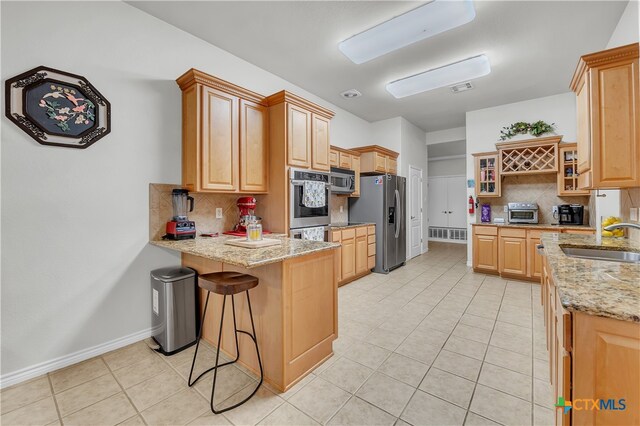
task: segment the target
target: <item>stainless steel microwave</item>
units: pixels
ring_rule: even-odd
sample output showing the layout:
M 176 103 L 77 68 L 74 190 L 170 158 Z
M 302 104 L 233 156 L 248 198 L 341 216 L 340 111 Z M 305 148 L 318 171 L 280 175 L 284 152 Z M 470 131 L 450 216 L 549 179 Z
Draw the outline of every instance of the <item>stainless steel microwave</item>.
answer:
M 330 176 L 331 182 L 331 192 L 335 194 L 352 194 L 355 190 L 355 172 L 351 170 L 339 168 L 332 167 Z
M 508 203 L 508 219 L 509 223 L 517 223 L 538 224 L 538 207 L 536 203 Z

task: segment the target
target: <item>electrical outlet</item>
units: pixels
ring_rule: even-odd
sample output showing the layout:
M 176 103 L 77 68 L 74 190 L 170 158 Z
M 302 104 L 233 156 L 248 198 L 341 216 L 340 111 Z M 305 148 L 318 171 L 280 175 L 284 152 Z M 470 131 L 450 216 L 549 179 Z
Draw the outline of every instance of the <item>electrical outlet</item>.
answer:
M 639 221 L 639 208 L 630 208 L 630 212 L 629 217 L 631 221 Z
M 503 209 L 503 210 L 506 214 L 508 211 L 508 206 L 505 205 Z
M 344 211 L 344 207 L 341 205 L 339 208 L 340 213 L 342 213 Z
M 552 206 L 552 213 L 553 215 L 557 215 L 558 213 L 558 207 L 559 206 L 556 205 Z
M 222 219 L 223 217 L 223 213 L 222 208 L 216 208 L 216 219 Z

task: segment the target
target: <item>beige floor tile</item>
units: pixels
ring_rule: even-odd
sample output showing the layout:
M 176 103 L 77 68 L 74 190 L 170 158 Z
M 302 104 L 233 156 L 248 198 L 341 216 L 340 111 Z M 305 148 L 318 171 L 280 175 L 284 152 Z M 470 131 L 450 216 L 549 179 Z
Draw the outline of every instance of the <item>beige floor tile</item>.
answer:
M 470 381 L 447 372 L 435 368 L 431 368 L 426 376 L 420 385 L 419 389 L 464 408 L 465 410 L 468 408 L 475 386 L 475 382 Z
M 109 370 L 104 362 L 101 358 L 94 358 L 54 372 L 50 373 L 50 377 L 54 392 L 58 393 L 75 386 L 109 373 Z
M 459 354 L 445 350 L 442 350 L 433 364 L 433 367 L 446 371 L 475 382 L 477 379 L 482 365 L 482 361 Z
M 499 426 L 500 424 L 493 421 L 480 416 L 468 410 L 467 415 L 465 422 L 465 426 Z
M 396 353 L 392 353 L 387 359 L 377 370 L 377 371 L 408 384 L 413 387 L 417 387 L 420 383 L 428 370 L 429 366 L 423 363 Z
M 418 390 L 409 402 L 401 417 L 404 420 L 414 425 L 462 425 L 467 411 L 455 405 Z
M 131 387 L 170 369 L 170 366 L 157 356 L 147 358 L 135 363 L 117 370 L 113 371 L 113 374 L 120 384 L 126 389 Z
M 333 342 L 333 350 L 335 354 L 339 356 L 344 355 L 348 351 L 351 346 L 357 342 L 357 340 L 348 336 L 341 336 Z
M 405 336 L 401 334 L 391 331 L 379 328 L 374 330 L 365 338 L 365 342 L 369 343 L 382 348 L 392 351 L 396 349 L 405 338 Z
M 210 409 L 209 405 L 206 400 L 193 389 L 185 389 L 142 411 L 141 414 L 147 423 L 153 425 L 183 425 L 188 423 L 206 412 Z
M 51 390 L 47 376 L 45 375 L 33 379 L 23 383 L 18 384 L 2 390 L 0 393 L 0 409 L 2 414 L 4 414 L 45 398 L 51 395 Z
M 408 337 L 418 340 L 421 344 L 422 343 L 441 348 L 445 343 L 449 336 L 449 334 L 436 330 L 426 327 L 419 327 Z
M 56 401 L 62 417 L 66 416 L 74 412 L 121 392 L 121 388 L 111 374 L 108 374 L 67 390 L 56 395 Z
M 553 407 L 555 403 L 553 393 L 554 395 L 553 388 L 549 382 L 545 380 L 534 379 L 533 388 L 533 394 L 534 403 L 543 407 Z
M 531 336 L 527 337 L 521 336 L 509 335 L 494 331 L 489 344 L 497 347 L 519 353 L 524 355 L 531 356 L 532 354 L 532 340 Z
M 290 404 L 285 402 L 260 422 L 259 425 L 286 426 L 316 426 L 320 425 L 310 417 Z
M 472 302 L 468 307 L 465 312 L 466 313 L 485 318 L 492 320 L 495 320 L 498 314 L 498 309 L 492 309 L 486 306 L 483 306 L 479 304 L 475 304 Z
M 283 399 L 287 400 L 293 396 L 305 386 L 315 379 L 317 377 L 314 373 L 310 373 L 299 381 L 299 382 L 294 385 L 285 392 L 281 392 L 270 385 L 264 381 L 263 385 Z
M 460 319 L 460 323 L 463 324 L 483 329 L 491 331 L 494 327 L 495 321 L 491 319 L 481 317 L 473 314 L 465 313 Z
M 503 349 L 493 346 L 489 346 L 485 359 L 485 362 L 512 370 L 524 374 L 531 376 L 532 374 L 532 357 Z
M 469 340 L 453 336 L 448 339 L 448 340 L 444 347 L 444 349 L 477 359 L 481 361 L 484 357 L 488 345 L 482 343 Z
M 339 335 L 346 335 L 353 338 L 359 340 L 363 340 L 372 330 L 373 332 L 374 327 L 369 325 L 363 324 L 356 321 L 345 322 L 339 323 Z
M 505 322 L 500 321 L 496 321 L 494 331 L 500 333 L 507 335 L 514 336 L 531 337 L 532 333 L 530 328 L 523 327 Z
M 532 319 L 530 313 L 524 313 L 508 312 L 500 311 L 496 320 L 509 323 L 523 327 L 532 328 Z
M 185 380 L 173 371 L 167 371 L 157 376 L 136 385 L 126 390 L 126 392 L 139 411 L 142 411 L 161 401 L 183 389 L 187 389 L 187 384 Z
M 427 344 L 424 338 L 416 334 L 414 334 L 406 339 L 395 351 L 397 353 L 409 357 L 425 364 L 430 365 L 436 358 L 440 350 L 440 346 L 435 346 Z
M 367 378 L 375 371 L 369 368 L 347 358 L 341 358 L 320 374 L 320 377 L 330 382 L 351 393 L 354 393 L 367 379 Z
M 491 335 L 491 331 L 463 324 L 458 324 L 452 333 L 452 335 L 458 337 L 486 344 L 489 342 Z
M 416 389 L 406 384 L 380 373 L 374 373 L 357 392 L 356 396 L 398 417 Z
M 257 386 L 257 381 L 233 365 L 228 365 L 219 370 L 216 380 L 216 386 L 214 400 L 214 404 L 217 406 L 224 401 L 248 386 Z M 209 372 L 198 381 L 194 387 L 196 391 L 202 395 L 206 400 L 210 400 L 213 382 L 213 372 Z
M 362 342 L 358 342 L 353 345 L 345 356 L 350 359 L 368 367 L 374 369 L 378 368 L 386 359 L 391 353 L 391 351 L 381 348 L 377 346 Z
M 388 413 L 356 397 L 352 397 L 337 413 L 328 423 L 330 425 L 362 425 L 366 423 L 366 425 L 394 425 L 396 418 Z
M 532 377 L 510 370 L 490 364 L 484 362 L 478 382 L 479 383 L 518 397 L 530 402 L 532 399 Z
M 210 411 L 208 407 L 208 411 L 187 424 L 195 426 L 222 426 L 233 425 L 222 413 L 217 415 Z
M 111 370 L 116 370 L 146 359 L 154 357 L 157 357 L 157 353 L 148 347 L 144 341 L 142 341 L 108 353 L 102 356 L 103 358 Z
M 318 377 L 293 396 L 288 401 L 297 408 L 313 418 L 315 420 L 323 424 L 331 418 L 351 396 L 349 393 L 323 379 Z
M 321 374 L 324 370 L 328 368 L 336 362 L 337 360 L 341 358 L 341 357 L 334 354 L 334 355 L 325 361 L 312 372 L 316 375 L 317 375 Z
M 521 399 L 479 384 L 477 384 L 470 408 L 471 411 L 484 417 L 506 425 L 517 425 L 522 426 L 531 424 L 531 404 L 526 403 Z
M 121 426 L 144 426 L 145 424 L 141 416 L 137 415 L 121 423 L 118 424 Z
M 4 414 L 0 418 L 0 424 L 5 425 L 44 425 L 58 420 L 58 416 L 53 398 L 52 396 L 36 401 Z
M 549 360 L 543 360 L 534 358 L 533 363 L 533 368 L 534 378 L 542 380 L 546 382 L 550 381 Z
M 84 426 L 99 423 L 102 425 L 114 425 L 130 418 L 137 413 L 123 392 L 115 395 L 63 418 L 63 423 L 70 426 L 75 425 Z
M 554 410 L 541 407 L 538 405 L 534 405 L 533 410 L 533 426 L 551 426 L 555 425 L 555 414 Z

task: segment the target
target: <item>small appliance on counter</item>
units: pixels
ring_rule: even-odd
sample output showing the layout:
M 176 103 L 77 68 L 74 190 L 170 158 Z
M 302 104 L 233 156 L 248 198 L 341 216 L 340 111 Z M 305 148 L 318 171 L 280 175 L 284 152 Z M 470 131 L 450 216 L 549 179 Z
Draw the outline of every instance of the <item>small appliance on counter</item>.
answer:
M 171 221 L 167 222 L 166 227 L 166 235 L 162 238 L 174 240 L 194 239 L 196 236 L 195 222 L 188 220 L 187 212 L 193 212 L 194 204 L 194 198 L 188 195 L 188 190 L 184 189 L 173 189 L 172 194 L 173 217 Z
M 481 207 L 481 222 L 484 223 L 490 223 L 491 221 L 491 206 L 488 204 L 483 204 Z
M 565 204 L 558 206 L 558 223 L 561 225 L 583 225 L 584 211 L 584 206 L 577 204 Z
M 197 274 L 193 269 L 176 266 L 178 267 L 167 267 L 154 270 L 150 273 L 152 309 L 152 337 L 160 347 L 156 350 L 165 355 L 170 355 L 178 352 L 196 343 L 198 322 L 197 297 Z
M 508 222 L 511 223 L 538 224 L 538 205 L 535 203 L 508 203 Z
M 236 204 L 239 210 L 239 222 L 234 226 L 233 230 L 224 232 L 225 235 L 240 236 L 247 236 L 247 230 L 250 224 L 257 224 L 261 225 L 261 218 L 254 215 L 257 204 L 257 200 L 251 196 L 247 197 L 242 197 L 238 198 Z M 270 234 L 270 231 L 263 230 L 260 234 Z

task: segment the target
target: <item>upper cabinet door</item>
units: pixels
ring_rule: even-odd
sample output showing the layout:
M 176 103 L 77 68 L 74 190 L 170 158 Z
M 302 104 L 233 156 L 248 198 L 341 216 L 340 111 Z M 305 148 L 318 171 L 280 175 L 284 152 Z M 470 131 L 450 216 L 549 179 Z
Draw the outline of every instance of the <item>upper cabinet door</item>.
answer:
M 312 114 L 312 141 L 311 145 L 312 149 L 312 169 L 317 170 L 330 171 L 330 161 L 329 124 L 329 120 L 316 114 Z
M 239 161 L 238 144 L 239 138 L 238 131 L 239 127 L 238 122 L 239 101 L 238 97 L 202 85 L 202 98 L 201 121 L 202 125 L 201 166 L 202 170 L 200 186 L 204 190 L 227 191 L 234 191 L 238 189 L 239 172 L 238 167 Z
M 577 121 L 577 155 L 578 159 L 577 168 L 577 173 L 584 173 L 591 169 L 591 157 L 590 148 L 591 144 L 590 125 L 590 111 L 589 88 L 587 81 L 589 73 L 585 73 L 584 80 L 576 93 Z
M 288 103 L 287 108 L 288 121 L 287 138 L 287 147 L 288 165 L 306 168 L 311 167 L 311 112 Z
M 351 159 L 351 168 L 355 173 L 354 177 L 355 181 L 354 192 L 348 196 L 352 197 L 360 197 L 360 174 L 361 170 L 360 161 L 360 157 L 353 155 Z
M 249 192 L 268 192 L 269 160 L 269 155 L 268 108 L 253 102 L 240 99 L 240 191 Z

